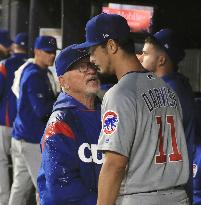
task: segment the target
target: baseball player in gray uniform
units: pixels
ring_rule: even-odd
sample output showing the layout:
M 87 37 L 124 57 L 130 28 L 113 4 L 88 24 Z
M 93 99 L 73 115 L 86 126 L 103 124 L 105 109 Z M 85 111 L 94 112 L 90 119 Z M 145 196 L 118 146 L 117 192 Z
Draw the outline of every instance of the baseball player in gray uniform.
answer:
M 76 47 L 81 48 L 89 48 L 90 58 L 100 69 L 103 73 L 115 73 L 118 79 L 118 83 L 107 92 L 104 97 L 102 107 L 102 129 L 99 141 L 99 149 L 105 151 L 105 157 L 99 178 L 98 193 L 98 200 L 97 205 L 162 205 L 189 204 L 187 196 L 183 186 L 187 182 L 189 173 L 188 164 L 188 157 L 185 138 L 182 123 L 182 114 L 179 101 L 175 93 L 160 79 L 152 73 L 145 71 L 134 54 L 134 45 L 129 38 L 130 30 L 126 20 L 122 17 L 118 15 L 102 13 L 88 21 L 86 28 L 86 42 Z

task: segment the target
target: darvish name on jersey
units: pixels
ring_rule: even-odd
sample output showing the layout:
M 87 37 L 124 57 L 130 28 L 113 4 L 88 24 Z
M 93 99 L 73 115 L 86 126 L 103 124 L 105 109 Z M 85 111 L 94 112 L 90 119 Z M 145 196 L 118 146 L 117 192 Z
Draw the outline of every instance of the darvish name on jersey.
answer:
M 142 97 L 149 111 L 152 112 L 154 109 L 162 107 L 177 107 L 177 103 L 175 94 L 171 89 L 166 87 L 161 87 L 163 88 L 157 88 L 146 90 L 148 91 L 144 93 L 143 92 Z

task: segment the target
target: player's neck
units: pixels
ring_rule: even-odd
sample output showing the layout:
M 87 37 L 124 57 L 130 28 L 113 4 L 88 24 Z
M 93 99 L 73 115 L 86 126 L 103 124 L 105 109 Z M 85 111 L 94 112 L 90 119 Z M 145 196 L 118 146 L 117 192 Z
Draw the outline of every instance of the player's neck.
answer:
M 115 73 L 117 77 L 118 81 L 119 80 L 127 73 L 134 71 L 134 72 L 139 71 L 144 71 L 144 69 L 139 61 L 136 57 L 137 56 L 126 55 L 128 56 L 125 56 L 116 61 L 114 61 L 114 67 Z
M 44 61 L 39 60 L 41 59 L 35 58 L 35 64 L 39 66 L 39 68 L 43 69 L 47 69 L 49 67 L 47 65 L 42 62 Z
M 169 75 L 173 72 L 173 67 L 169 66 L 163 66 L 165 67 L 160 67 L 156 69 L 155 74 L 159 77 L 163 77 Z

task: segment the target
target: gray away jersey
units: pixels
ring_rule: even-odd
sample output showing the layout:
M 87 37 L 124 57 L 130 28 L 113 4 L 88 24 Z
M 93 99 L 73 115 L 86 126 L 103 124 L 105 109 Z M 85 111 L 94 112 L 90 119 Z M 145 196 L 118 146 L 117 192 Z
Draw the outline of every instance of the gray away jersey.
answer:
M 150 72 L 143 73 L 133 72 L 122 77 L 119 82 L 106 93 L 103 100 L 102 109 L 102 128 L 99 140 L 99 149 L 113 151 L 128 157 L 128 162 L 126 174 L 121 185 L 120 195 L 137 193 L 164 189 L 184 184 L 187 182 L 189 173 L 188 157 L 185 138 L 182 123 L 182 117 L 180 104 L 176 95 L 173 90 L 166 85 L 163 81 Z

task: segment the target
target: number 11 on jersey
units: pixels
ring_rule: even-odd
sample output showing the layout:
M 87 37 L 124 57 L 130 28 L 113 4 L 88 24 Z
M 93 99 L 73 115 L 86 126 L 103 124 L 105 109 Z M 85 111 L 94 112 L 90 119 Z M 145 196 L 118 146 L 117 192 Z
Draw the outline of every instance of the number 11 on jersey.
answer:
M 176 136 L 176 132 L 174 120 L 173 116 L 168 116 L 170 115 L 166 116 L 166 121 L 165 123 L 170 127 L 171 139 L 172 153 L 168 154 L 168 158 L 169 162 L 175 162 L 180 161 L 182 160 L 182 156 L 178 149 L 177 141 Z M 166 163 L 167 161 L 167 156 L 164 152 L 164 146 L 163 148 L 164 142 L 164 137 L 162 131 L 162 120 L 161 116 L 157 116 L 156 118 L 156 122 L 159 126 L 159 131 L 158 135 L 159 139 L 159 154 L 155 156 L 155 160 L 156 164 Z

